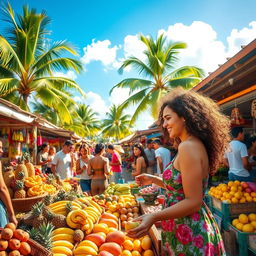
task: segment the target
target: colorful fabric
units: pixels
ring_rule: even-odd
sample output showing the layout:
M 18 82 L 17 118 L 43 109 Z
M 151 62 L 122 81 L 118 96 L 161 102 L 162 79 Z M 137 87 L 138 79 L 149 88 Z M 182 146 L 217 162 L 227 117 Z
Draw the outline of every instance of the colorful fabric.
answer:
M 192 215 L 177 219 L 173 219 L 162 221 L 162 256 L 195 256 L 193 255 L 202 256 L 222 256 L 226 255 L 223 242 L 217 225 L 212 214 L 203 201 L 201 209 L 193 214 Z M 163 180 L 166 187 L 165 203 L 163 207 L 166 208 L 175 204 L 184 199 L 185 197 L 182 185 L 182 177 L 180 172 L 173 167 L 172 161 L 166 168 L 163 174 Z M 204 179 L 203 182 L 203 189 L 205 193 L 207 187 L 208 179 Z
M 120 155 L 118 153 L 114 152 L 113 154 L 112 152 L 112 163 L 118 163 L 120 158 Z M 122 170 L 121 165 L 113 165 L 112 167 L 112 171 L 115 172 L 122 172 Z

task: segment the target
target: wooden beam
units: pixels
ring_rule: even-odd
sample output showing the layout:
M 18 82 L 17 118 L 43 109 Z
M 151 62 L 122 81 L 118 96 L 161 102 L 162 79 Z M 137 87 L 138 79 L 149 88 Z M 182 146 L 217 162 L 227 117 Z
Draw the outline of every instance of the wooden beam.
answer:
M 256 91 L 256 85 L 254 85 L 246 89 L 232 95 L 224 99 L 217 102 L 218 105 L 221 105 L 225 103 L 240 97 L 253 91 Z

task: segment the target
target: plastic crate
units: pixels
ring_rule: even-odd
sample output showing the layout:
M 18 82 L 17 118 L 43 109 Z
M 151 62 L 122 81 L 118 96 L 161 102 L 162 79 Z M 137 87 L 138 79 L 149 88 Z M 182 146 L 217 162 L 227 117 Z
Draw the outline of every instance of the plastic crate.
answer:
M 236 255 L 241 256 L 256 255 L 255 252 L 255 250 L 250 246 L 254 247 L 256 242 L 256 239 L 254 239 L 256 235 L 256 233 L 250 233 L 242 232 L 234 227 L 234 226 L 230 224 L 229 227 L 229 229 L 230 231 L 235 233 L 236 241 L 237 241 L 239 250 L 237 251 L 240 252 Z
M 256 212 L 256 204 L 255 202 L 245 203 L 239 203 L 231 204 L 227 203 L 215 198 L 216 197 L 212 197 L 212 212 L 215 213 L 222 218 L 223 222 L 223 228 L 226 230 L 230 229 L 229 228 L 229 223 L 230 225 L 232 219 L 238 217 L 241 213 L 248 214 L 254 212 Z

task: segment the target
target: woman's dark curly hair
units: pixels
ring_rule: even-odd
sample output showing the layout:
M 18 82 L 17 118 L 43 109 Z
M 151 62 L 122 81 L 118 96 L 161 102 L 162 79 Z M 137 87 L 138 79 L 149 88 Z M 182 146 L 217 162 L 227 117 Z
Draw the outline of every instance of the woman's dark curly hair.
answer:
M 146 165 L 147 168 L 149 165 L 148 159 L 146 155 L 142 144 L 140 143 L 135 143 L 133 146 L 134 149 L 135 147 L 139 149 L 141 151 L 141 155 L 140 156 L 142 156 L 144 158 Z M 135 156 L 133 152 L 134 157 L 135 161 L 134 161 L 136 165 L 136 162 L 139 156 L 136 156 Z
M 96 144 L 95 149 L 95 154 L 97 154 L 101 153 L 104 148 L 105 150 L 105 145 L 102 143 L 98 143 L 100 144 Z
M 209 159 L 210 174 L 214 174 L 222 161 L 224 153 L 228 147 L 228 144 L 230 140 L 230 121 L 228 117 L 221 113 L 217 104 L 211 99 L 191 90 L 187 91 L 181 88 L 174 89 L 161 100 L 161 104 L 159 112 L 159 123 L 163 130 L 165 137 L 169 137 L 167 129 L 163 128 L 163 111 L 165 107 L 168 107 L 174 111 L 179 117 L 183 117 L 185 120 L 185 126 L 188 133 L 196 137 L 202 141 L 206 149 Z

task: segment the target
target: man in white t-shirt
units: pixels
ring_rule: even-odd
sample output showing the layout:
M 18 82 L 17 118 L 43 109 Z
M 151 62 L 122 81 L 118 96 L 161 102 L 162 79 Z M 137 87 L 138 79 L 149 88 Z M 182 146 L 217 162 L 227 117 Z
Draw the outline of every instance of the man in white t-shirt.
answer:
M 54 175 L 58 174 L 62 180 L 67 179 L 65 178 L 70 178 L 72 177 L 72 173 L 73 163 L 70 153 L 73 147 L 73 142 L 69 140 L 67 140 L 64 144 L 62 150 L 57 153 L 54 158 L 52 162 L 52 171 Z
M 229 144 L 230 148 L 228 150 L 225 154 L 225 156 L 224 160 L 226 165 L 229 166 L 229 180 L 234 181 L 234 180 L 245 181 L 253 181 L 249 172 L 248 153 L 246 145 L 242 142 L 244 139 L 243 127 L 236 127 L 232 128 L 231 132 L 233 139 Z
M 155 151 L 155 155 L 157 162 L 157 175 L 161 175 L 163 172 L 165 167 L 170 163 L 171 159 L 170 151 L 162 146 L 161 140 L 159 139 L 157 139 L 152 142 L 154 146 Z

